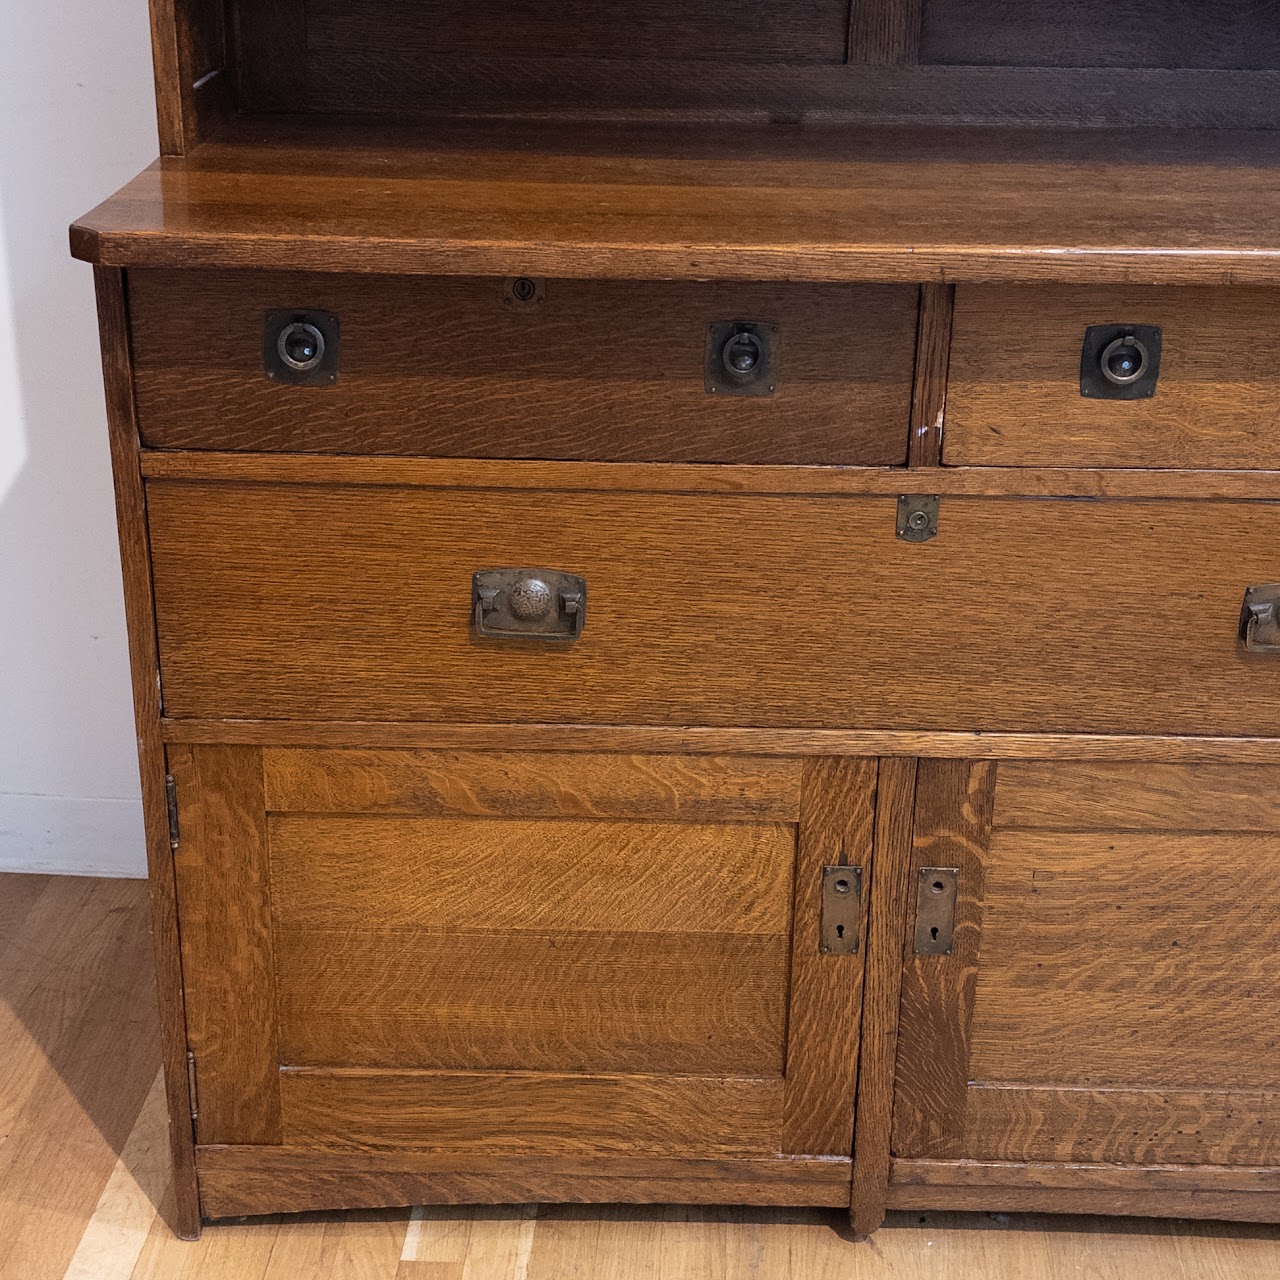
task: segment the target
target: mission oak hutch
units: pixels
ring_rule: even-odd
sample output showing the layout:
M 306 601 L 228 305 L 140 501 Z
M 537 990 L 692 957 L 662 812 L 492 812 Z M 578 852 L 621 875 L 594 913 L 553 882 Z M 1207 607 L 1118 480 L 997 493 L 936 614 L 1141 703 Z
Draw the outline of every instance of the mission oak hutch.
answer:
M 130 634 L 180 1232 L 230 1215 L 430 1202 L 657 1201 L 849 1207 L 862 1235 L 891 1207 L 1078 1211 L 1280 1221 L 1280 10 L 1224 0 L 736 0 L 556 0 L 151 0 L 161 159 L 71 229 L 72 251 L 95 266 Z

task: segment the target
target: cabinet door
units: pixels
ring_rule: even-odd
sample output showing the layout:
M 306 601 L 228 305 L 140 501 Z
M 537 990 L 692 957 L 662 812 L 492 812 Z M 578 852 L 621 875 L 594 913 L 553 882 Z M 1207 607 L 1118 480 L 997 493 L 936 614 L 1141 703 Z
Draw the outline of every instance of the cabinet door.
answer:
M 205 1213 L 238 1211 L 235 1149 L 257 1148 L 251 1167 L 260 1176 L 266 1147 L 279 1147 L 305 1173 L 326 1168 L 324 1152 L 380 1152 L 377 1170 L 453 1168 L 498 1180 L 470 1196 L 538 1198 L 538 1188 L 501 1182 L 527 1156 L 571 1179 L 545 1185 L 544 1198 L 577 1198 L 572 1169 L 630 1178 L 642 1159 L 651 1198 L 681 1198 L 672 1178 L 701 1179 L 688 1198 L 712 1200 L 714 1180 L 755 1179 L 756 1192 L 728 1188 L 728 1198 L 847 1204 L 863 950 L 822 951 L 823 867 L 848 864 L 846 904 L 872 854 L 877 761 L 200 746 L 170 749 L 181 831 L 176 856 L 189 1033 L 198 1079 L 197 1139 Z M 359 1200 L 348 1177 L 338 1189 L 291 1202 L 292 1206 Z M 854 910 L 847 927 L 861 943 L 862 917 Z
M 1171 1166 L 1270 1166 L 1280 1163 L 1280 930 L 1273 907 L 1280 893 L 1280 769 L 1247 766 L 932 761 L 920 764 L 915 821 L 913 898 L 921 867 L 957 868 L 959 889 L 951 954 L 918 954 L 910 909 L 900 1015 L 893 1131 L 893 1182 L 901 1184 L 992 1179 L 1007 1185 L 1074 1186 L 1076 1182 L 1005 1170 L 946 1169 L 930 1162 L 984 1161 L 1162 1167 L 1141 1184 L 1094 1171 L 1093 1186 L 1179 1186 Z M 1223 1185 L 1245 1187 L 1238 1173 L 1223 1173 Z

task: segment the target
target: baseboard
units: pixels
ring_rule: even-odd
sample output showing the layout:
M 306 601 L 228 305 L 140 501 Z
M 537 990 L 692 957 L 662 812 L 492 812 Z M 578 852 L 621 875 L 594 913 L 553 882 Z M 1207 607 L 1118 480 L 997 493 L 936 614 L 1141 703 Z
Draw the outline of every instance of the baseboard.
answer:
M 0 872 L 27 872 L 118 877 L 141 877 L 146 875 L 145 847 L 141 806 L 137 799 L 81 798 L 0 793 Z

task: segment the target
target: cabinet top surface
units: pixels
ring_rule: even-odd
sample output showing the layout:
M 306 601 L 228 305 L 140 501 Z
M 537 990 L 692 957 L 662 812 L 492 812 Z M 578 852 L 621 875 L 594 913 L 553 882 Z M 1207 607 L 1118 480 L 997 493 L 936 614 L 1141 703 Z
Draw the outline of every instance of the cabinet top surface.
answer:
M 302 121 L 292 131 L 273 122 L 269 146 L 256 141 L 251 120 L 238 136 L 158 161 L 70 229 L 75 256 L 106 266 L 240 267 L 398 273 L 892 281 L 1077 280 L 1152 283 L 1280 284 L 1280 133 L 862 128 L 710 125 L 663 127 L 442 123 L 428 135 L 346 126 L 315 142 Z

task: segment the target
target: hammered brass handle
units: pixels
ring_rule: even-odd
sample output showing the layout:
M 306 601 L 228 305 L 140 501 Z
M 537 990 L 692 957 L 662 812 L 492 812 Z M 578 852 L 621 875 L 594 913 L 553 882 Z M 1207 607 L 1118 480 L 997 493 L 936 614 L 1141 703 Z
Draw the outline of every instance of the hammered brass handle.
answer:
M 473 577 L 472 610 L 475 628 L 482 637 L 493 639 L 534 639 L 572 641 L 580 635 L 585 623 L 586 579 L 562 571 L 539 569 L 498 569 L 478 572 Z
M 1280 584 L 1264 584 L 1249 587 L 1246 591 L 1240 621 L 1240 635 L 1247 651 L 1268 654 L 1280 654 Z

